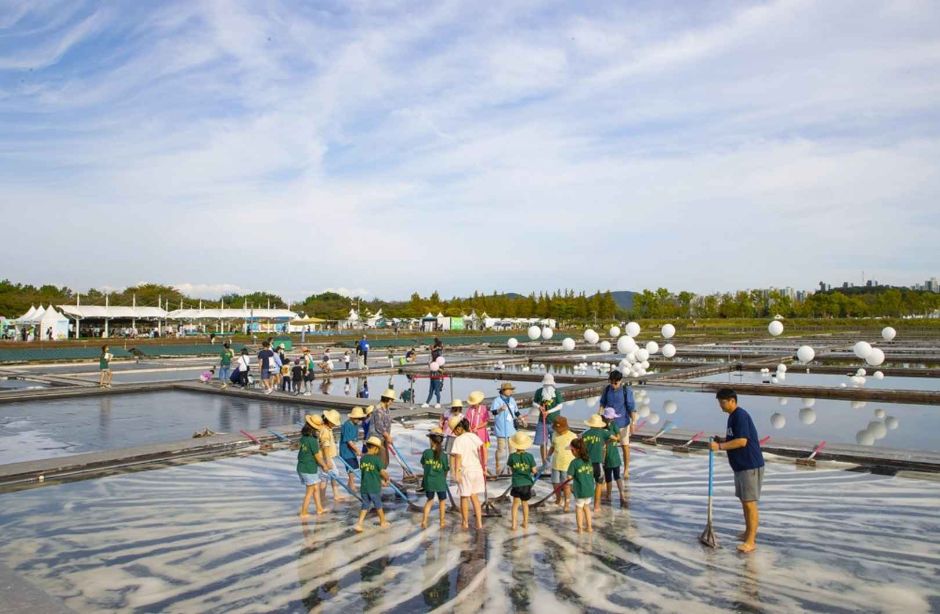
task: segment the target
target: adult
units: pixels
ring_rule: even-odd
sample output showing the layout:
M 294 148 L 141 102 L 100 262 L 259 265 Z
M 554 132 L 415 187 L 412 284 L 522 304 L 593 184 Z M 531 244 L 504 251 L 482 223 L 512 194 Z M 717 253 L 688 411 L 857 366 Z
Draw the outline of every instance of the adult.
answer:
M 370 347 L 365 333 L 357 344 L 356 349 L 357 354 L 359 357 L 359 367 L 367 369 L 368 367 L 368 354 Z
M 220 366 L 218 376 L 223 388 L 227 388 L 229 378 L 231 374 L 231 364 L 234 357 L 234 352 L 231 348 L 229 343 L 225 342 L 223 345 L 223 349 L 220 355 Z
M 439 368 L 435 369 L 431 368 L 429 372 L 429 388 L 426 400 L 422 407 L 428 408 L 433 396 L 435 399 L 435 408 L 440 408 L 440 404 L 444 381 L 444 377 Z M 432 362 L 429 366 L 433 367 L 437 364 Z
M 265 394 L 269 394 L 273 391 L 271 379 L 273 374 L 275 354 L 271 349 L 270 341 L 263 341 L 262 347 L 257 356 L 259 360 L 261 372 L 261 381 Z
M 451 449 L 451 466 L 453 470 L 454 479 L 458 484 L 463 529 L 469 529 L 469 504 L 473 505 L 477 529 L 482 529 L 482 508 L 478 494 L 485 492 L 485 476 L 480 460 L 480 453 L 483 443 L 474 433 L 469 432 L 469 423 L 465 418 L 461 419 L 456 418 L 451 420 L 450 426 L 456 436 Z
M 482 391 L 474 391 L 469 394 L 467 402 L 468 404 L 465 414 L 470 426 L 470 431 L 477 435 L 483 442 L 485 449 L 490 446 L 489 426 L 490 414 L 488 409 L 483 402 L 485 396 Z
M 629 469 L 630 455 L 629 440 L 637 418 L 635 401 L 632 389 L 624 384 L 622 371 L 614 370 L 609 373 L 609 382 L 600 396 L 598 413 L 603 414 L 606 408 L 610 407 L 614 409 L 618 417 L 614 419 L 614 423 L 618 430 L 619 441 L 623 457 L 623 480 L 629 479 Z
M 100 373 L 99 382 L 100 386 L 107 388 L 111 388 L 112 373 L 111 366 L 111 362 L 114 356 L 110 353 L 108 345 L 103 345 L 101 354 L 99 358 L 99 369 Z
M 384 463 L 387 466 L 389 462 L 389 449 L 391 448 L 393 441 L 391 430 L 392 420 L 390 411 L 391 405 L 397 396 L 393 389 L 387 389 L 381 395 L 379 404 L 376 405 L 371 419 L 371 427 L 373 434 L 379 437 L 383 442 L 383 446 L 380 451 Z
M 542 387 L 537 390 L 533 397 L 533 407 L 529 415 L 535 412 L 539 413 L 535 427 L 535 437 L 534 444 L 540 447 L 541 461 L 543 465 L 548 461 L 548 450 L 551 445 L 552 426 L 555 420 L 560 417 L 563 400 L 561 392 L 556 389 L 554 375 L 546 372 L 542 380 Z
M 444 351 L 444 347 L 443 343 L 439 337 L 435 337 L 432 344 L 430 348 L 431 356 L 431 361 L 435 361 L 442 356 Z
M 320 367 L 324 372 L 328 373 L 332 373 L 333 369 L 333 361 L 330 348 L 326 348 L 321 360 Z
M 516 418 L 520 417 L 518 406 L 512 395 L 515 390 L 514 386 L 509 382 L 503 382 L 500 387 L 498 395 L 491 405 L 490 411 L 494 417 L 494 434 L 497 440 L 497 448 L 495 454 L 495 467 L 497 476 L 501 474 L 500 463 L 501 454 L 506 453 L 508 459 L 508 440 L 515 434 L 516 430 L 514 422 Z
M 716 397 L 721 410 L 728 414 L 726 436 L 722 438 L 716 436 L 710 445 L 712 451 L 727 451 L 729 463 L 734 473 L 735 494 L 741 502 L 745 521 L 745 530 L 739 537 L 743 543 L 738 546 L 738 552 L 747 553 L 756 550 L 756 539 L 759 521 L 758 503 L 760 496 L 765 465 L 759 441 L 759 436 L 753 421 L 748 413 L 738 405 L 736 392 L 728 387 L 717 391 Z
M 250 357 L 247 348 L 243 348 L 240 356 L 237 362 L 237 366 L 239 379 L 239 383 L 243 388 L 247 388 L 248 384 L 248 375 L 250 367 Z

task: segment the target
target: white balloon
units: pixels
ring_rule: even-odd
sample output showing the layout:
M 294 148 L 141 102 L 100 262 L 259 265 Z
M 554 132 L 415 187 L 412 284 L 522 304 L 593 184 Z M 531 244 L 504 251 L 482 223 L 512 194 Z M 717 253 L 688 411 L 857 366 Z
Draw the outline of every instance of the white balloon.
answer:
M 640 367 L 644 372 L 650 368 L 650 364 L 648 360 L 645 360 L 640 363 Z
M 803 407 L 799 412 L 799 418 L 802 423 L 808 425 L 812 425 L 816 420 L 816 413 L 812 407 Z
M 883 380 L 885 376 L 883 372 L 879 370 L 878 370 L 873 373 L 873 377 L 877 380 Z
M 856 371 L 856 375 L 859 376 L 863 377 L 867 375 L 867 373 L 865 369 L 864 368 L 860 368 Z
M 599 343 L 599 348 L 601 352 L 609 352 L 611 349 L 611 344 L 609 341 L 605 340 Z
M 889 429 L 894 430 L 898 428 L 899 422 L 898 418 L 892 416 L 888 416 L 885 420 L 885 424 Z
M 637 414 L 638 412 L 638 416 L 644 418 L 649 416 L 650 414 L 650 410 L 649 406 L 645 405 L 641 405 L 638 409 Z
M 649 360 L 649 351 L 645 349 L 641 348 L 636 351 L 635 354 L 637 361 L 642 362 Z
M 667 339 L 671 339 L 675 335 L 676 331 L 675 326 L 671 324 L 666 324 L 662 327 L 661 332 L 663 338 Z
M 783 428 L 785 426 L 786 422 L 785 416 L 779 413 L 774 413 L 771 417 L 771 423 L 774 428 L 779 429 Z
M 528 329 L 527 334 L 530 340 L 538 340 L 541 336 L 541 329 L 537 326 L 532 325 Z
M 563 350 L 568 351 L 573 351 L 575 348 L 575 342 L 572 338 L 568 337 L 562 340 L 562 346 Z
M 855 386 L 863 386 L 865 382 L 865 378 L 857 375 L 850 378 L 852 382 Z
M 815 356 L 815 352 L 813 348 L 807 345 L 802 345 L 797 351 L 797 357 L 799 361 L 805 364 L 811 362 Z
M 610 337 L 615 338 L 616 338 L 620 336 L 621 332 L 620 328 L 617 326 L 613 326 L 609 329 L 608 333 Z
M 624 359 L 629 363 L 632 364 L 636 362 L 636 353 L 635 351 L 631 351 L 626 354 Z
M 776 376 L 772 376 L 774 377 L 771 377 L 771 383 L 776 384 L 778 383 L 778 379 Z
M 649 424 L 654 425 L 659 423 L 660 421 L 660 417 L 659 415 L 655 413 L 651 413 L 648 418 L 648 420 Z
M 553 330 L 548 327 L 546 327 L 541 330 L 541 336 L 544 340 L 548 340 L 552 338 L 553 334 Z
M 858 341 L 853 347 L 853 351 L 857 357 L 861 359 L 865 359 L 870 354 L 872 350 L 872 346 L 868 343 L 864 341 Z
M 768 326 L 768 332 L 773 336 L 778 336 L 783 333 L 784 328 L 782 322 L 775 320 L 770 322 Z
M 672 400 L 666 400 L 663 405 L 663 409 L 666 414 L 673 414 L 677 411 L 678 407 L 677 403 Z
M 599 334 L 595 331 L 591 331 L 590 339 L 588 341 L 590 344 L 595 345 L 597 344 L 600 338 Z
M 585 330 L 583 336 L 584 340 L 590 343 L 591 341 L 590 342 L 591 337 L 595 332 L 594 330 L 589 328 Z
M 862 430 L 857 432 L 856 436 L 856 440 L 859 445 L 863 445 L 870 446 L 874 444 L 874 436 L 867 430 Z
M 645 345 L 647 352 L 651 355 L 655 354 L 660 350 L 658 343 L 655 341 L 650 341 Z
M 780 373 L 784 373 L 787 371 L 787 367 L 785 364 L 781 363 L 777 365 L 777 372 Z
M 429 367 L 430 371 L 435 372 L 439 371 L 440 367 L 440 365 L 435 361 L 430 363 Z M 523 370 L 527 370 L 527 367 L 523 367 Z
M 618 352 L 626 355 L 633 351 L 637 348 L 637 344 L 631 337 L 624 335 L 619 338 L 616 345 Z
M 868 425 L 867 430 L 873 435 L 874 439 L 879 440 L 883 438 L 887 435 L 887 429 L 884 423 L 880 421 L 871 421 Z
M 865 359 L 868 365 L 873 366 L 879 366 L 885 361 L 885 357 L 884 353 L 881 349 L 877 348 L 872 348 L 871 352 Z
M 894 339 L 897 333 L 895 329 L 891 326 L 883 328 L 882 333 L 882 338 L 886 341 L 890 341 Z
M 437 362 L 439 366 L 439 367 L 443 367 L 446 364 L 446 360 L 444 356 L 439 356 L 436 360 L 435 362 Z
M 881 420 L 886 418 L 886 412 L 887 411 L 882 408 L 879 408 L 875 409 L 874 414 L 875 418 Z
M 665 358 L 670 358 L 674 357 L 676 353 L 676 349 L 673 344 L 667 343 L 662 348 L 662 353 Z
M 816 399 L 814 398 L 803 398 L 802 400 L 804 407 L 812 407 L 815 405 Z
M 778 381 L 782 382 L 786 380 L 786 372 L 777 372 L 777 377 Z
M 636 337 L 641 333 L 641 328 L 639 324 L 635 322 L 629 322 L 626 327 L 626 334 L 631 337 Z
M 513 337 L 513 338 L 508 339 L 507 344 L 508 348 L 513 349 L 517 347 L 519 343 L 517 339 Z

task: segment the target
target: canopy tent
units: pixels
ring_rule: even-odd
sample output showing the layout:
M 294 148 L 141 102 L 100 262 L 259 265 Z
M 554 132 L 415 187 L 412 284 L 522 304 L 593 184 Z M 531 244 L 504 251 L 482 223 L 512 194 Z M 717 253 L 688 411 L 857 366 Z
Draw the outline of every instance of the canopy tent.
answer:
M 235 319 L 244 320 L 293 320 L 299 318 L 297 313 L 287 309 L 275 309 L 259 308 L 255 309 L 241 308 L 207 308 L 205 309 L 180 309 L 169 312 L 165 317 L 175 320 L 199 320 L 203 319 L 216 320 L 231 320 Z
M 31 321 L 31 317 L 32 318 L 36 311 L 35 306 L 31 306 L 29 310 L 24 314 L 18 318 L 14 319 L 13 322 L 16 323 L 23 322 L 23 323 Z
M 66 316 L 74 318 L 90 319 L 165 319 L 168 314 L 164 309 L 157 307 L 125 306 L 116 306 L 108 305 L 104 306 L 86 305 L 60 305 L 59 307 Z
M 51 333 L 51 339 L 67 339 L 69 331 L 69 319 L 57 311 L 51 304 L 45 311 L 41 319 L 38 324 L 39 328 L 39 338 L 48 340 Z

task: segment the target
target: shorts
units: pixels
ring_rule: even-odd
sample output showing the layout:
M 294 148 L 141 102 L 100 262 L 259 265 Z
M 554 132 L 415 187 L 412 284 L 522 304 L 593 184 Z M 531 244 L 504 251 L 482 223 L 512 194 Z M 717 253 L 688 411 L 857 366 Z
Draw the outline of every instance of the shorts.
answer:
M 552 469 L 551 483 L 558 484 L 564 482 L 567 478 L 567 470 L 562 470 Z
M 623 446 L 628 444 L 630 440 L 630 425 L 619 429 L 619 434 L 620 440 L 618 443 Z
M 307 382 L 311 382 L 314 380 L 314 376 L 310 371 L 303 376 L 303 381 Z
M 383 507 L 380 493 L 360 493 L 362 498 L 361 510 L 367 511 L 373 508 L 379 510 L 383 509 Z
M 510 492 L 513 499 L 517 498 L 521 500 L 526 502 L 530 500 L 532 495 L 531 488 L 532 490 L 532 486 L 512 486 Z
M 604 477 L 606 482 L 609 483 L 621 480 L 621 466 L 613 467 L 608 467 L 604 466 Z
M 604 472 L 602 463 L 592 463 L 593 473 L 594 479 L 596 484 L 604 484 Z
M 590 506 L 592 502 L 592 498 L 574 498 L 576 508 L 581 508 Z
M 759 468 L 734 472 L 735 496 L 744 502 L 759 501 L 764 471 L 764 466 Z
M 436 495 L 439 501 L 445 501 L 447 496 L 447 490 L 443 491 L 435 492 L 426 490 L 425 495 L 428 501 L 432 500 Z
M 265 368 L 261 368 L 261 377 L 263 380 L 272 378 L 272 373 L 270 369 Z
M 500 453 L 508 451 L 508 446 L 509 438 L 505 437 L 497 437 L 497 453 Z
M 349 458 L 341 457 L 345 462 L 347 464 L 353 469 L 359 469 L 359 462 L 358 457 Z
M 312 486 L 316 485 L 320 483 L 320 473 L 304 473 L 297 471 L 298 475 L 302 484 L 305 486 Z
M 535 429 L 534 445 L 539 446 L 544 445 L 549 446 L 551 445 L 552 427 L 547 425 L 545 431 L 545 436 L 543 439 L 543 432 L 542 425 L 537 423 Z

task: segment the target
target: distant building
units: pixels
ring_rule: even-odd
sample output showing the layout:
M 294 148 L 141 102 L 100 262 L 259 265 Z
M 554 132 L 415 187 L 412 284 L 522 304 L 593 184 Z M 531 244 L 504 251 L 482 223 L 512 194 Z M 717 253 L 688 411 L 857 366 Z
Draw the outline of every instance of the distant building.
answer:
M 925 281 L 924 288 L 925 289 L 931 292 L 940 293 L 940 283 L 936 277 L 933 277 Z

